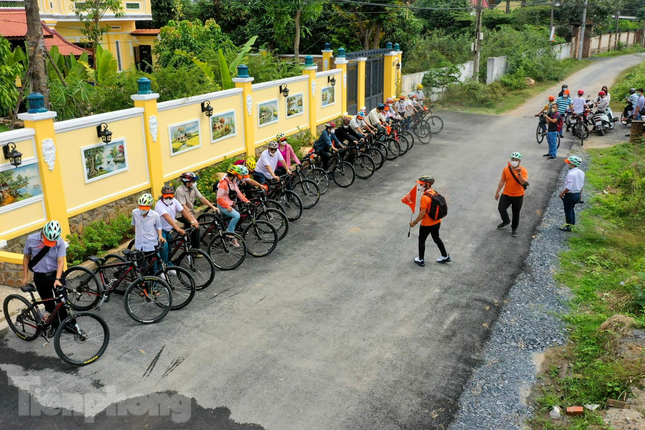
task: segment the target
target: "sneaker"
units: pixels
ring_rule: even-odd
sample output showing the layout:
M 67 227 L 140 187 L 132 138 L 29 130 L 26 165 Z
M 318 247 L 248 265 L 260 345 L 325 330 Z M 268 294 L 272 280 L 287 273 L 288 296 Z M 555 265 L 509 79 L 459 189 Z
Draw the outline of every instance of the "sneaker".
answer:
M 422 267 L 425 265 L 425 260 L 423 259 L 419 259 L 418 257 L 414 259 L 414 262 L 418 265 Z
M 448 255 L 444 257 L 443 256 L 437 259 L 436 261 L 439 263 L 447 263 L 452 261 L 450 255 Z
M 231 244 L 232 246 L 238 248 L 236 247 L 240 247 L 240 245 L 238 241 L 235 238 L 231 240 Z
M 550 156 L 548 159 L 551 160 L 556 159 L 558 158 L 554 156 Z
M 513 237 L 517 237 L 518 235 L 517 230 L 512 230 L 511 235 Z
M 548 152 L 547 154 L 543 154 L 543 157 L 550 157 L 551 156 Z
M 567 225 L 560 227 L 559 230 L 566 232 L 572 232 L 572 230 L 570 226 L 568 225 Z
M 497 226 L 497 229 L 502 229 L 509 224 L 511 224 L 507 222 L 503 222 L 501 223 Z

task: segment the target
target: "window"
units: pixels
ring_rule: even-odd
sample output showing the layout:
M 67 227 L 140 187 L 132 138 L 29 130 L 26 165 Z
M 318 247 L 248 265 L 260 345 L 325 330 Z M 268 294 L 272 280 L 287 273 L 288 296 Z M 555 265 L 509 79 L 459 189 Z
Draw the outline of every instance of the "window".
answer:
M 111 26 L 110 29 L 113 30 L 121 30 L 121 26 Z
M 121 53 L 119 40 L 115 42 L 116 50 L 116 57 L 117 61 L 118 71 L 123 71 L 122 66 Z
M 126 2 L 125 5 L 127 10 L 139 10 L 140 8 L 140 3 L 128 2 Z

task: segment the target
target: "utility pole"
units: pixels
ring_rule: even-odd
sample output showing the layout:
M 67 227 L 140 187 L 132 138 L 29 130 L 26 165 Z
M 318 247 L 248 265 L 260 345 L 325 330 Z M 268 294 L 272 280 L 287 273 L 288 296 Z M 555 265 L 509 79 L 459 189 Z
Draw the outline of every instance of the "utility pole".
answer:
M 617 50 L 617 46 L 619 27 L 619 21 L 620 11 L 617 11 L 615 16 L 616 18 L 615 30 L 614 45 L 613 49 L 616 50 Z
M 553 40 L 555 34 L 554 27 L 554 11 L 556 6 L 561 6 L 554 0 L 551 1 L 552 4 L 550 18 L 550 40 Z
M 586 24 L 586 19 L 588 3 L 588 0 L 585 0 L 583 12 L 581 30 L 580 29 L 578 56 L 578 60 L 582 59 L 583 48 L 584 42 L 584 36 Z
M 473 73 L 473 77 L 475 81 L 479 81 L 479 75 L 480 51 L 480 39 L 482 19 L 482 6 L 483 0 L 477 0 L 476 17 L 476 23 L 475 36 L 474 49 L 475 53 L 474 60 Z
M 505 12 L 506 14 L 510 14 L 510 6 L 511 0 L 506 0 L 506 8 Z

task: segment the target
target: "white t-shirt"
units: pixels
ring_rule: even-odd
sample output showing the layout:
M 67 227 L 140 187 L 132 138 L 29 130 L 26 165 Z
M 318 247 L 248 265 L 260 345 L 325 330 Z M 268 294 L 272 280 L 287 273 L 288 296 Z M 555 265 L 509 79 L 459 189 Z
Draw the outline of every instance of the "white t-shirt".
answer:
M 362 134 L 363 134 L 363 130 L 362 130 L 366 125 L 364 121 L 365 120 L 360 120 L 355 116 L 354 118 L 350 120 L 350 124 L 351 129 Z
M 572 102 L 574 113 L 579 114 L 583 113 L 585 108 L 586 102 L 585 98 L 581 97 L 575 97 Z
M 271 156 L 270 150 L 266 149 L 261 155 L 257 162 L 255 171 L 263 174 L 267 179 L 271 179 L 272 177 L 268 170 L 266 166 L 269 165 L 274 173 L 278 163 L 280 161 L 284 162 L 285 161 L 279 151 L 277 151 Z
M 165 204 L 162 199 L 157 202 L 154 209 L 161 217 L 161 222 L 162 230 L 167 232 L 172 230 L 173 228 L 165 219 L 163 216 L 165 214 L 169 214 L 172 219 L 175 219 L 177 212 L 183 211 L 183 207 L 177 200 L 173 198 L 173 202 L 169 205 Z

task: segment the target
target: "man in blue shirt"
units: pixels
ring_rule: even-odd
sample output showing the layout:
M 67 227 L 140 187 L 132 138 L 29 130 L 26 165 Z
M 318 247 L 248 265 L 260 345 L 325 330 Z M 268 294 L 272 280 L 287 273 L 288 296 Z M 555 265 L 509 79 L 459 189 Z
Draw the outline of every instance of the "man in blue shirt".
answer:
M 567 109 L 572 110 L 572 101 L 570 97 L 570 91 L 567 89 L 565 89 L 560 97 L 556 100 L 558 111 L 564 122 L 566 118 Z M 558 131 L 561 137 L 563 137 L 562 129 L 560 128 Z
M 325 130 L 321 134 L 318 140 L 314 144 L 314 149 L 321 157 L 323 165 L 323 170 L 327 171 L 329 163 L 329 159 L 331 158 L 331 152 L 336 152 L 339 150 L 334 147 L 334 143 L 338 148 L 342 148 L 343 146 L 339 139 L 335 135 L 335 125 L 333 122 L 325 123 Z
M 637 91 L 639 96 L 636 103 L 633 114 L 633 119 L 636 120 L 640 120 L 641 118 L 641 112 L 644 108 L 645 106 L 645 102 L 644 89 L 640 87 Z

